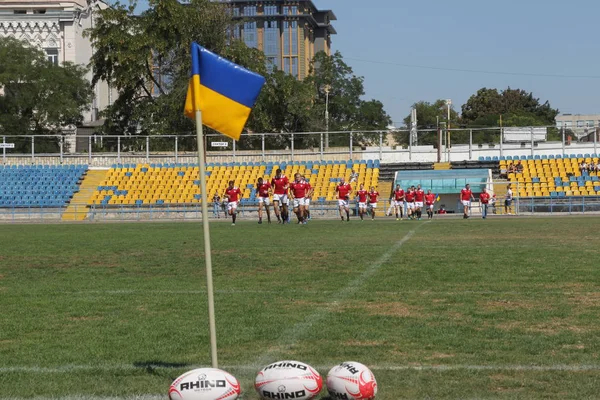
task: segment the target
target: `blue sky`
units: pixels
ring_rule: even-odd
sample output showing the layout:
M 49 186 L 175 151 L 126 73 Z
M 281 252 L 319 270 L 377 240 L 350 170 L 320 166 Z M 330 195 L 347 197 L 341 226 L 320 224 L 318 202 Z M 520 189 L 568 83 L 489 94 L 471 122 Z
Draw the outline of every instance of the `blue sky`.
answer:
M 419 100 L 434 101 L 439 98 L 452 100 L 456 110 L 479 88 L 520 88 L 531 92 L 543 101 L 547 100 L 563 113 L 600 113 L 600 52 L 598 46 L 597 18 L 600 14 L 600 0 L 504 0 L 500 1 L 474 0 L 443 1 L 439 0 L 313 0 L 319 8 L 333 9 L 338 19 L 334 24 L 338 34 L 333 37 L 333 49 L 340 51 L 357 74 L 365 78 L 366 97 L 381 100 L 397 125 L 410 113 L 410 105 Z M 515 74 L 482 73 L 410 67 L 393 64 L 414 65 L 441 68 L 511 73 Z M 562 78 L 541 75 L 559 75 L 572 78 Z
M 381 100 L 394 121 L 400 121 L 409 114 L 411 104 L 419 100 L 434 101 L 439 98 L 452 99 L 457 110 L 480 87 L 504 88 L 508 87 L 525 89 L 565 113 L 600 113 L 600 52 L 598 48 L 599 32 L 595 21 L 600 14 L 600 0 L 577 0 L 570 2 L 555 0 L 505 0 L 501 1 L 469 0 L 446 1 L 434 0 L 401 1 L 397 0 L 314 0 L 317 7 L 333 9 L 338 19 L 334 24 L 338 33 L 333 39 L 333 48 L 340 51 L 358 75 L 364 76 L 367 97 Z M 526 73 L 534 76 L 491 74 L 437 70 L 366 62 L 370 61 L 427 66 L 456 69 Z M 590 76 L 597 78 L 563 78 L 536 76 L 541 75 Z

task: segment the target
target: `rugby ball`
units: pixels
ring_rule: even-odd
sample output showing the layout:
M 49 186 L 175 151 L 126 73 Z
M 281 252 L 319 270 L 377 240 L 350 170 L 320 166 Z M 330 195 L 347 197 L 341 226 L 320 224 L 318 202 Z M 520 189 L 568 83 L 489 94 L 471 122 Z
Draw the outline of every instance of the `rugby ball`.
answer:
M 298 361 L 280 361 L 271 364 L 262 369 L 258 374 L 255 381 L 255 388 L 262 399 L 285 399 L 308 400 L 312 399 L 319 394 L 323 386 L 323 380 L 319 373 L 309 365 Z
M 171 385 L 169 389 L 169 400 L 232 400 L 237 399 L 241 392 L 241 388 L 237 379 L 230 374 L 222 370 L 214 368 L 202 368 L 189 371 L 178 377 Z
M 326 384 L 331 398 L 335 400 L 374 400 L 377 393 L 377 383 L 373 374 L 369 368 L 359 362 L 344 362 L 332 368 L 328 373 Z

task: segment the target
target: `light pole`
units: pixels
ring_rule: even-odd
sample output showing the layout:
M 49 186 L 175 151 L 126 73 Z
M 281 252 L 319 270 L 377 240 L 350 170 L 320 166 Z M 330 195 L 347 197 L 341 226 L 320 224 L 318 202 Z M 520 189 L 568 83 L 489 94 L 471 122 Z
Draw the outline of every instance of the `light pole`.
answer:
M 328 108 L 329 98 L 330 86 L 325 84 L 324 89 L 326 95 L 325 114 L 326 131 L 325 138 L 325 148 L 329 148 L 329 113 Z
M 447 98 L 446 102 L 447 108 L 447 127 L 446 133 L 447 131 L 446 141 L 447 161 L 450 162 L 450 115 L 452 100 Z

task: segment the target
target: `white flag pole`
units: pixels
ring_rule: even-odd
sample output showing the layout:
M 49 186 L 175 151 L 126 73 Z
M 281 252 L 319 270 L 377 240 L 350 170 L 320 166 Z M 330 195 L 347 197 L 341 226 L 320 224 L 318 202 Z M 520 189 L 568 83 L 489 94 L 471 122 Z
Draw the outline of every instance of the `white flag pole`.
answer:
M 198 154 L 199 172 L 200 178 L 201 200 L 202 217 L 204 240 L 204 246 L 206 270 L 206 276 L 208 300 L 209 327 L 210 333 L 210 340 L 212 367 L 218 369 L 216 330 L 214 302 L 213 277 L 212 274 L 212 261 L 209 224 L 208 217 L 208 202 L 206 186 L 206 173 L 204 155 L 204 145 L 203 134 L 202 113 L 200 110 L 196 110 L 195 114 Z

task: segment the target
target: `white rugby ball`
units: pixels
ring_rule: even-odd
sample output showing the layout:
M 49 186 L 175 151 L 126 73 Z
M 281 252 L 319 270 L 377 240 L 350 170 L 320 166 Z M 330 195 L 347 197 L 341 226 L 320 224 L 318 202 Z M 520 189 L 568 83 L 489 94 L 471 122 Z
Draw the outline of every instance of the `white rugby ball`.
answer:
M 377 393 L 377 384 L 374 375 L 370 369 L 361 363 L 349 361 L 350 362 L 344 362 L 332 368 L 328 373 L 326 384 L 331 398 L 335 400 L 374 400 Z
M 312 399 L 319 394 L 323 386 L 323 380 L 319 373 L 309 365 L 298 361 L 280 361 L 271 364 L 262 369 L 258 374 L 255 381 L 255 388 L 262 399 L 276 399 L 281 400 L 285 399 L 308 400 Z
M 241 388 L 237 379 L 230 374 L 222 370 L 214 368 L 202 368 L 189 371 L 178 377 L 171 385 L 169 389 L 169 400 L 232 400 L 237 399 L 241 392 Z

